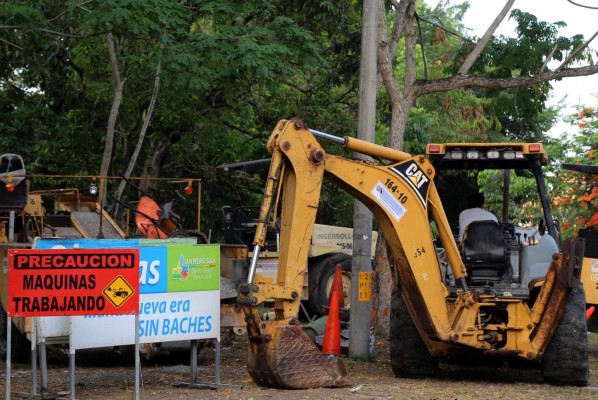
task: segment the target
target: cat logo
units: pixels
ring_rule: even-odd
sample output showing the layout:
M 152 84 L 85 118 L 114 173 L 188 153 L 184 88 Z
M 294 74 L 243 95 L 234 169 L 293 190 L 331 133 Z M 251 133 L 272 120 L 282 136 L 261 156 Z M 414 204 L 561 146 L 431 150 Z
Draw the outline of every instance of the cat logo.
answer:
M 390 169 L 398 175 L 412 187 L 425 209 L 430 179 L 418 165 L 414 160 L 407 160 L 409 161 L 390 167 Z
M 406 176 L 408 176 L 412 183 L 419 189 L 425 184 L 430 181 L 413 161 L 405 171 Z

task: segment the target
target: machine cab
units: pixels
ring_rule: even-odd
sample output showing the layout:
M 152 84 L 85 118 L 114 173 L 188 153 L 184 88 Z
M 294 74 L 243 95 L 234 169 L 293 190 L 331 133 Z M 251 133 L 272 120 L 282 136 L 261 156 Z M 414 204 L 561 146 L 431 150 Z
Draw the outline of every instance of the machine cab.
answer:
M 468 275 L 467 280 L 471 285 L 490 286 L 504 285 L 510 288 L 522 288 L 522 294 L 532 280 L 545 274 L 550 264 L 552 255 L 560 250 L 560 238 L 556 223 L 553 218 L 542 169 L 547 163 L 547 153 L 540 143 L 449 143 L 445 144 L 427 144 L 426 155 L 437 170 L 435 179 L 449 222 L 455 234 Z M 477 177 L 485 173 L 497 188 L 501 188 L 498 203 L 494 197 L 494 205 L 501 204 L 503 209 L 492 209 L 500 222 L 480 221 L 469 225 L 462 243 L 458 239 L 458 215 L 466 206 L 468 194 L 479 191 Z M 524 209 L 512 193 L 512 180 L 525 177 L 535 180 L 536 191 L 526 199 L 528 205 L 533 205 L 533 209 Z M 513 215 L 519 218 L 512 221 Z M 493 190 L 493 197 L 498 195 Z

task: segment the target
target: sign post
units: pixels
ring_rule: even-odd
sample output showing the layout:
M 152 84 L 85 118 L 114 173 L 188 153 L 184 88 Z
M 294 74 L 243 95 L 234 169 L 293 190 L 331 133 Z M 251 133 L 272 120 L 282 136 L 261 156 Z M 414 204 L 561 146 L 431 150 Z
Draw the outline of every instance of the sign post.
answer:
M 82 249 L 139 248 L 139 310 L 138 327 L 133 328 L 135 322 L 132 315 L 88 315 L 71 317 L 67 323 L 61 318 L 41 318 L 40 339 L 69 335 L 70 346 L 75 350 L 126 345 L 130 345 L 138 341 L 133 332 L 138 334 L 140 344 L 191 341 L 191 347 L 199 340 L 216 339 L 216 378 L 216 383 L 202 386 L 211 388 L 222 386 L 219 378 L 220 358 L 220 249 L 218 245 L 197 245 L 192 237 L 171 239 L 100 239 L 45 239 L 36 241 L 36 249 L 58 249 L 77 248 Z M 197 370 L 191 359 L 192 387 L 200 387 L 195 378 Z M 114 325 L 124 329 L 113 330 Z
M 139 314 L 139 249 L 78 249 L 42 250 L 21 249 L 8 251 L 8 317 L 76 316 L 91 315 L 110 315 Z M 74 353 L 71 365 L 71 398 L 74 398 Z M 7 362 L 7 376 L 11 365 Z

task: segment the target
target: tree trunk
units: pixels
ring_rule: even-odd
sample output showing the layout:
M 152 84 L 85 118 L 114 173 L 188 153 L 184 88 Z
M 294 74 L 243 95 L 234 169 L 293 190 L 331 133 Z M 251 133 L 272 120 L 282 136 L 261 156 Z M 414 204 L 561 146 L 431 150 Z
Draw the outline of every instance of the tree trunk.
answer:
M 378 54 L 380 67 L 380 71 L 385 88 L 391 100 L 391 120 L 390 133 L 386 143 L 387 147 L 402 150 L 407 121 L 410 111 L 415 99 L 414 92 L 416 79 L 415 34 L 415 1 L 409 0 L 394 4 L 397 11 L 390 44 L 386 35 L 387 29 L 386 20 L 383 16 L 379 18 L 379 49 Z M 375 262 L 373 270 L 373 280 L 376 290 L 373 291 L 373 322 L 375 330 L 379 332 L 389 332 L 390 304 L 393 286 L 391 276 L 391 268 L 382 231 L 379 235 L 379 243 L 376 248 Z M 391 50 L 396 48 L 396 39 L 401 32 L 404 32 L 405 40 L 405 67 L 404 90 L 401 90 L 396 77 L 392 63 L 394 55 Z
M 159 60 L 156 70 L 151 99 L 143 123 L 136 145 L 128 166 L 124 174 L 126 178 L 130 177 L 135 166 L 144 141 L 145 136 L 148 128 L 156 101 L 160 85 L 161 60 Z M 120 182 L 116 195 L 116 198 L 120 200 L 126 184 L 124 180 Z M 118 203 L 117 203 L 114 214 L 118 216 Z M 159 54 L 161 55 L 163 50 L 163 44 L 160 48 Z
M 145 166 L 143 171 L 140 177 L 147 178 L 153 178 L 158 177 L 166 159 L 170 152 L 172 146 L 180 140 L 180 133 L 170 133 L 168 137 L 162 140 L 151 140 L 151 148 L 155 149 Z M 140 182 L 139 186 L 142 190 L 147 191 L 151 190 L 154 186 L 153 182 L 146 179 Z
M 391 298 L 395 283 L 394 284 L 384 237 L 380 232 L 377 239 L 374 261 L 374 269 L 372 275 L 372 325 L 375 331 L 387 336 L 390 322 L 390 304 L 389 299 Z
M 114 91 L 114 96 L 108 121 L 106 134 L 105 145 L 100 172 L 100 176 L 103 177 L 108 176 L 110 168 L 114 142 L 115 128 L 118 117 L 120 106 L 122 102 L 122 97 L 124 82 L 121 81 L 112 33 L 108 33 L 106 38 L 109 57 L 112 69 L 115 88 Z M 106 179 L 100 179 L 100 201 L 104 203 L 106 202 Z

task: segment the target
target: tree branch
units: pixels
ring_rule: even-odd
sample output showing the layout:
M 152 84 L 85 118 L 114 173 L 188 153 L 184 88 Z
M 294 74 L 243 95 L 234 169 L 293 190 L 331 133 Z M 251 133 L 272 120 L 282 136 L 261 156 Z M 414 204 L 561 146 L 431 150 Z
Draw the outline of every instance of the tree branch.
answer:
M 585 76 L 593 75 L 598 73 L 598 66 L 587 66 L 573 69 L 566 69 L 559 71 L 551 71 L 528 77 L 517 77 L 498 79 L 494 79 L 480 76 L 458 75 L 448 78 L 429 81 L 416 81 L 414 93 L 416 97 L 426 94 L 442 92 L 449 90 L 465 87 L 478 87 L 492 89 L 502 89 L 528 86 L 553 80 L 570 77 Z
M 0 38 L 0 41 L 19 50 L 23 50 L 24 49 L 20 46 L 18 46 L 18 45 L 8 41 Z
M 492 36 L 494 32 L 500 24 L 512 6 L 515 0 L 508 0 L 507 2 L 501 11 L 476 45 L 472 52 L 468 56 L 460 68 L 458 73 L 463 75 L 467 74 L 483 50 L 486 46 Z
M 562 70 L 577 54 L 588 46 L 598 34 L 598 30 L 593 36 L 580 46 L 571 53 L 561 64 L 557 69 L 556 67 L 556 71 Z
M 459 33 L 455 31 L 445 27 L 440 24 L 431 21 L 425 17 L 424 17 L 417 15 L 420 20 L 440 29 L 452 35 L 457 37 L 462 40 L 471 42 L 471 39 L 469 39 L 463 36 Z
M 413 86 L 415 82 L 417 69 L 415 52 L 416 50 L 416 39 L 414 22 L 415 20 L 415 1 L 410 1 L 405 14 L 406 17 L 405 22 L 405 66 L 404 89 L 404 96 L 410 96 L 413 91 Z
M 558 49 L 558 45 L 555 45 L 550 53 L 544 62 L 539 71 L 539 73 L 543 73 L 548 63 L 549 63 L 557 49 Z
M 61 32 L 59 32 L 51 30 L 44 28 L 38 28 L 39 31 L 49 34 L 66 37 L 73 38 L 80 38 L 85 37 L 81 35 L 77 35 Z M 0 25 L 0 30 L 18 30 L 25 29 L 21 26 L 11 25 Z
M 145 116 L 139 136 L 128 166 L 124 174 L 127 178 L 131 176 L 133 169 L 137 163 L 137 159 L 141 150 L 147 130 L 149 126 L 155 105 L 160 86 L 161 64 L 161 58 L 164 48 L 164 44 L 161 43 L 158 54 L 158 63 L 156 69 L 154 83 L 151 97 L 146 116 Z M 125 180 L 121 180 L 115 197 L 120 200 L 126 184 Z M 114 214 L 118 214 L 118 207 Z
M 392 104 L 399 104 L 402 100 L 401 90 L 396 79 L 392 65 L 391 57 L 386 32 L 387 27 L 384 15 L 384 13 L 379 13 L 379 35 L 378 56 L 380 73 L 386 90 L 388 94 Z
M 421 48 L 423 66 L 424 70 L 424 76 L 427 81 L 428 78 L 428 70 L 426 57 L 425 50 L 425 43 L 424 43 L 422 31 L 419 17 L 416 12 L 415 16 L 417 24 L 418 30 L 418 37 Z
M 226 121 L 221 121 L 221 123 L 225 126 L 229 127 L 229 128 L 240 132 L 248 136 L 253 139 L 263 139 L 265 134 L 261 133 L 256 133 L 252 132 L 249 130 L 236 125 L 230 123 Z
M 398 1 L 396 0 L 390 0 L 391 5 L 395 8 L 395 18 L 390 38 L 388 41 L 389 45 L 389 53 L 394 56 L 396 52 L 400 37 L 404 28 L 406 12 L 409 1 L 407 0 Z M 386 29 L 386 14 L 383 6 L 383 2 L 381 2 L 381 8 L 378 13 L 378 14 L 382 16 L 378 18 L 380 24 L 380 18 L 384 20 L 385 31 Z

